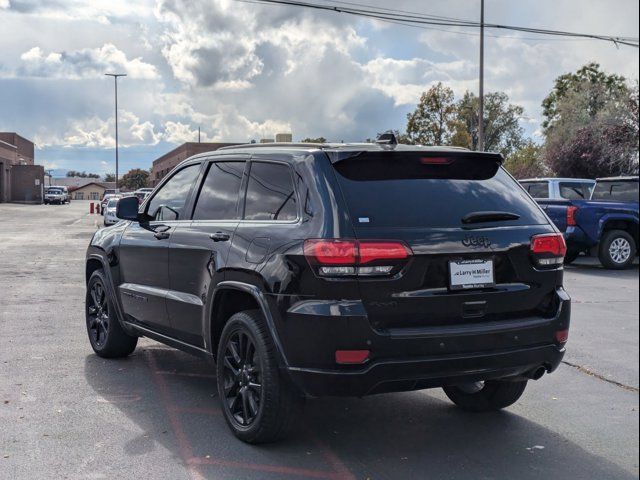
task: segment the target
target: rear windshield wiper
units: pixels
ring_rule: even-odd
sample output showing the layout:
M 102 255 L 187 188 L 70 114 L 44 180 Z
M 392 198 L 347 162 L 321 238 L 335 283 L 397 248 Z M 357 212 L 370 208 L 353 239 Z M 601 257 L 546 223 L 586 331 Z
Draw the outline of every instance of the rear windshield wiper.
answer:
M 499 221 L 518 220 L 520 217 L 520 215 L 509 212 L 495 211 L 479 211 L 477 212 L 473 212 L 466 215 L 461 219 L 463 224 L 477 223 L 493 221 Z

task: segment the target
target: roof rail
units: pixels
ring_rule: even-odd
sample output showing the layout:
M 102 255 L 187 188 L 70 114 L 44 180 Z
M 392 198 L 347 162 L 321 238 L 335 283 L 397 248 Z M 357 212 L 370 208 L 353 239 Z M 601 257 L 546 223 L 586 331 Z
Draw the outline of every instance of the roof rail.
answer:
M 293 147 L 298 148 L 302 147 L 313 148 L 325 148 L 329 146 L 329 144 L 317 143 L 304 143 L 282 142 L 274 142 L 270 143 L 254 143 L 242 144 L 231 146 L 227 146 L 217 149 L 218 151 L 223 150 L 251 148 L 283 147 Z

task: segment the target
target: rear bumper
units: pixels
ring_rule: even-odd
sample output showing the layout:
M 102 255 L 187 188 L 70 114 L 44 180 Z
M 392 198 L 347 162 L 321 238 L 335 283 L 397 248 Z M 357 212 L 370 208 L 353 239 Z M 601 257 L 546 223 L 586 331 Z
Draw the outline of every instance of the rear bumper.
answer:
M 566 349 L 555 341 L 555 332 L 569 328 L 571 304 L 568 294 L 560 287 L 555 292 L 557 308 L 556 313 L 552 318 L 530 317 L 452 326 L 381 332 L 372 330 L 360 301 L 309 301 L 296 303 L 288 308 L 287 315 L 276 322 L 288 372 L 294 383 L 308 396 L 361 396 L 377 393 L 420 389 L 483 380 L 521 376 L 542 367 L 548 372 L 555 371 L 562 359 Z M 370 349 L 370 361 L 362 365 L 339 365 L 334 361 L 335 350 Z
M 289 372 L 294 382 L 307 396 L 363 396 L 371 394 L 395 391 L 404 391 L 444 386 L 490 379 L 517 377 L 543 366 L 548 373 L 554 371 L 562 360 L 565 350 L 554 344 L 504 351 L 464 355 L 438 356 L 416 359 L 399 359 L 373 362 L 363 370 L 349 372 L 290 368 Z

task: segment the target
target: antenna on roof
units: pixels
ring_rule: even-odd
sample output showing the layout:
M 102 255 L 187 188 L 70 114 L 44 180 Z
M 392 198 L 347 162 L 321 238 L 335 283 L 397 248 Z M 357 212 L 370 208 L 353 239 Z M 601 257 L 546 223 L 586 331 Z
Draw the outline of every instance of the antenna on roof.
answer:
M 389 130 L 378 136 L 377 141 L 376 139 L 376 144 L 386 150 L 394 150 L 398 143 L 397 139 L 394 132 L 391 130 Z

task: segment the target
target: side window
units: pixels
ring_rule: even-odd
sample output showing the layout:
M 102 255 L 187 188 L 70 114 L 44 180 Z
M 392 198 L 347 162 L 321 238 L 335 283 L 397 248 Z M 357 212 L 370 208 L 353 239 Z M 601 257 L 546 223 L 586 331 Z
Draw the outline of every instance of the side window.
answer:
M 172 176 L 156 193 L 149 203 L 147 210 L 147 214 L 155 220 L 163 220 L 167 221 L 176 220 L 181 220 L 184 214 L 184 208 L 190 190 L 197 178 L 200 170 L 201 164 L 193 164 L 182 169 Z
M 286 165 L 272 163 L 252 162 L 248 181 L 245 208 L 244 218 L 248 220 L 295 220 L 297 216 L 297 209 L 295 191 L 290 168 Z
M 549 198 L 549 187 L 547 182 L 529 182 L 523 184 L 528 193 L 534 198 L 544 199 L 545 198 Z
M 210 164 L 204 182 L 197 200 L 193 219 L 208 220 L 214 220 L 237 219 L 237 204 L 245 162 L 216 162 Z
M 560 196 L 565 199 L 574 200 L 581 200 L 589 197 L 589 193 L 584 191 L 582 183 L 572 182 L 561 182 L 559 185 L 560 192 Z

